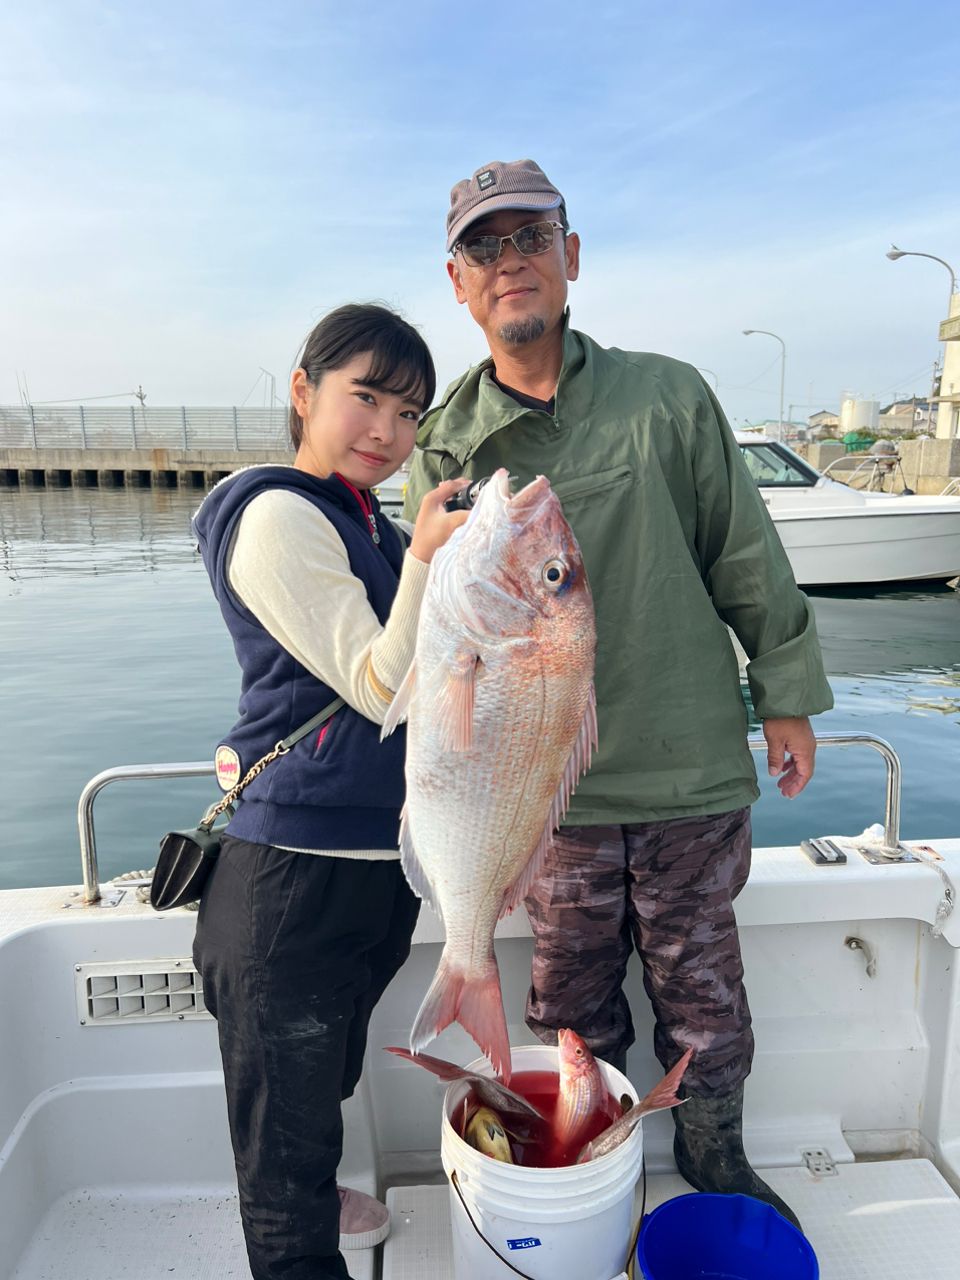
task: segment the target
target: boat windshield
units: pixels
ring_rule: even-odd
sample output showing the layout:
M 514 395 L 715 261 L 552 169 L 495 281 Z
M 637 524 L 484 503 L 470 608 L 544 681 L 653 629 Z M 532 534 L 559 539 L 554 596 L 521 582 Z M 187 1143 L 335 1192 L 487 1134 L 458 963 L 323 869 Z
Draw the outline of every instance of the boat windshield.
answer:
M 749 471 L 759 487 L 812 486 L 818 481 L 818 474 L 789 449 L 777 443 L 744 444 L 740 446 Z

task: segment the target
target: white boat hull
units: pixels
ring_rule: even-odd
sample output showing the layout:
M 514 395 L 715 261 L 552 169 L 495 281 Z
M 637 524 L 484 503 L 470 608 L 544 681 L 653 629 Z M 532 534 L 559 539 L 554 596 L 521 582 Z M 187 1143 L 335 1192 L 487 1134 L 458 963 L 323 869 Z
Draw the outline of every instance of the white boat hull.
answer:
M 0 892 L 0 1023 L 6 1049 L 0 1063 L 0 1280 L 111 1280 L 246 1274 L 214 1025 L 199 1008 L 179 1014 L 181 983 L 189 983 L 194 915 L 180 910 L 160 918 L 137 904 L 130 889 L 119 907 L 62 911 L 63 889 Z M 736 904 L 758 1049 L 748 1089 L 744 1132 L 749 1155 L 797 1209 L 820 1258 L 823 1275 L 955 1280 L 960 1245 L 960 1068 L 960 919 L 948 918 L 939 937 L 932 930 L 944 893 L 939 877 L 924 865 L 874 866 L 853 855 L 846 866 L 818 870 L 795 848 L 755 850 L 750 881 Z M 424 909 L 411 956 L 374 1014 L 362 1086 L 347 1107 L 342 1181 L 364 1189 L 437 1181 L 442 1086 L 414 1066 L 382 1052 L 384 1045 L 403 1043 L 440 955 L 443 927 Z M 450 1280 L 445 1189 L 421 1186 L 423 1206 L 393 1192 L 394 1228 L 382 1258 L 384 1280 Z M 522 911 L 500 923 L 497 947 L 513 1044 L 531 1042 L 521 1016 L 530 975 L 531 937 Z M 639 1036 L 627 1059 L 630 1079 L 644 1089 L 661 1074 L 651 1052 L 652 1021 L 635 958 L 626 982 Z M 672 1168 L 670 1115 L 643 1123 L 652 1202 L 684 1189 Z M 456 1027 L 443 1032 L 432 1051 L 465 1062 L 477 1056 L 473 1043 Z M 129 978 L 121 986 L 117 1012 L 97 972 L 144 973 L 142 1013 Z M 803 1152 L 826 1150 L 837 1164 L 835 1177 L 816 1176 L 804 1167 Z M 960 840 L 936 842 L 947 875 L 960 880 Z M 376 1263 L 370 1250 L 349 1256 L 350 1275 L 372 1280 Z M 169 1014 L 154 992 L 157 967 L 173 976 Z M 878 957 L 875 977 L 867 976 L 865 953 L 846 944 L 855 935 Z M 431 1198 L 437 1209 L 436 1236 L 422 1209 Z
M 960 575 L 960 508 L 948 510 L 877 509 L 868 505 L 861 511 L 819 512 L 815 515 L 788 511 L 770 511 L 799 585 L 846 585 L 918 580 L 945 581 Z

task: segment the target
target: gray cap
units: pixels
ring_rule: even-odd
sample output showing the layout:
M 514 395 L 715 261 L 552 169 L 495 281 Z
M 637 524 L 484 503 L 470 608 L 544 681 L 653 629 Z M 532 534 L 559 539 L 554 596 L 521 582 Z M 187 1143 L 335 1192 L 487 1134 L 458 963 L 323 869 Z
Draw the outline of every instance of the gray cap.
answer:
M 536 163 L 528 158 L 511 162 L 493 161 L 452 187 L 450 208 L 447 217 L 447 251 L 451 250 L 471 223 L 497 210 L 511 209 L 541 212 L 557 209 L 564 199 Z

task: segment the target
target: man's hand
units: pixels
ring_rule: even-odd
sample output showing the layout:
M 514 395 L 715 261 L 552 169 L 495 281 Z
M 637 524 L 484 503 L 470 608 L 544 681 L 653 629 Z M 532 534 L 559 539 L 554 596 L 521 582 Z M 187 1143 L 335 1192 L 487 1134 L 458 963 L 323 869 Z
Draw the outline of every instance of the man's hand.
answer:
M 816 747 L 816 741 L 809 719 L 805 717 L 767 719 L 762 722 L 762 728 L 768 747 L 768 771 L 771 776 L 782 775 L 777 784 L 784 798 L 793 798 L 801 792 L 813 776 Z

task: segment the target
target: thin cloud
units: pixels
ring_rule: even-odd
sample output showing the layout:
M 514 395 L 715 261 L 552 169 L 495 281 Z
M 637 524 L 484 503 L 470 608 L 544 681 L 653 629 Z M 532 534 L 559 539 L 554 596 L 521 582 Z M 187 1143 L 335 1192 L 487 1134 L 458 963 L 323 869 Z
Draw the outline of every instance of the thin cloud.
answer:
M 872 388 L 933 358 L 945 284 L 934 264 L 885 262 L 889 240 L 951 258 L 960 256 L 953 217 L 960 181 L 945 159 L 960 120 L 947 70 L 959 51 L 950 6 L 928 5 L 926 25 L 941 32 L 936 61 L 898 36 L 897 5 L 850 15 L 818 3 L 790 12 L 750 2 L 723 13 L 701 2 L 667 8 L 600 3 L 587 23 L 573 0 L 557 0 L 535 42 L 523 37 L 513 6 L 494 0 L 469 27 L 438 3 L 416 0 L 391 14 L 372 3 L 275 4 L 268 10 L 178 0 L 154 10 L 111 2 L 36 0 L 28 10 L 0 15 L 0 111 L 11 124 L 0 147 L 6 188 L 0 206 L 0 401 L 17 401 L 20 369 L 38 400 L 144 384 L 152 403 L 234 403 L 243 397 L 263 364 L 283 383 L 301 336 L 324 310 L 350 298 L 381 298 L 401 307 L 433 343 L 442 382 L 483 355 L 482 336 L 451 295 L 443 266 L 443 223 L 450 184 L 494 158 L 534 155 L 562 187 L 584 244 L 584 275 L 572 292 L 574 321 L 605 342 L 661 350 L 715 370 L 731 417 L 760 417 L 776 412 L 779 379 L 761 338 L 743 338 L 743 327 L 772 328 L 788 341 L 787 399 L 835 401 L 844 387 Z

